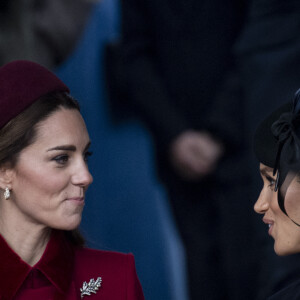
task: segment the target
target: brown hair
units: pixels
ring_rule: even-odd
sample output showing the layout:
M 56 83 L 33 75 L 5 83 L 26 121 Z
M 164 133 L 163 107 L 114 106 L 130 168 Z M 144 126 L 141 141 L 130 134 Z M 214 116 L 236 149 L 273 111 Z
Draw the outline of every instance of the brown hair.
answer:
M 80 110 L 78 102 L 66 92 L 53 92 L 45 95 L 41 97 L 32 104 L 25 110 L 7 123 L 4 127 L 0 129 L 0 166 L 7 164 L 11 167 L 15 166 L 18 160 L 20 152 L 35 141 L 37 133 L 38 123 L 42 121 L 61 108 Z M 78 229 L 70 231 L 65 231 L 67 238 L 74 244 L 78 246 L 84 246 L 84 240 Z

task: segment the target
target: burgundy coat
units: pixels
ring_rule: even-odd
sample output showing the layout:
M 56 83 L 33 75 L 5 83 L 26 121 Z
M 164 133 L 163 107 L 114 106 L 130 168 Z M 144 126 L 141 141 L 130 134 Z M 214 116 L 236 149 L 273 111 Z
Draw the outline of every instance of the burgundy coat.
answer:
M 31 267 L 18 256 L 9 246 L 4 239 L 0 236 L 0 300 L 7 300 L 73 300 L 81 299 L 81 290 L 84 282 L 89 283 L 91 279 L 97 280 L 100 276 L 102 281 L 98 290 L 90 295 L 85 295 L 82 299 L 91 300 L 95 299 L 112 300 L 144 300 L 142 289 L 136 273 L 133 255 L 75 247 L 67 240 L 62 232 L 54 231 L 43 255 L 39 262 L 35 266 Z

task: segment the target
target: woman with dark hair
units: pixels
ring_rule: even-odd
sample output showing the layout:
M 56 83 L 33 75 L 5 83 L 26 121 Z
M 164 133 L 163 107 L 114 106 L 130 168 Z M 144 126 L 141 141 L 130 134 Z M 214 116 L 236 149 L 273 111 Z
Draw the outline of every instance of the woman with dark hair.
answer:
M 260 171 L 263 182 L 263 187 L 258 199 L 255 204 L 254 208 L 256 212 L 263 215 L 263 221 L 268 227 L 268 233 L 274 240 L 274 249 L 277 255 L 287 255 L 300 253 L 300 90 L 297 92 L 293 103 L 288 103 L 282 106 L 269 115 L 258 127 L 255 135 L 254 144 L 254 150 L 257 157 L 260 162 Z M 295 299 L 300 299 L 300 280 L 273 295 L 270 299 L 274 300 Z
M 80 223 L 85 202 L 85 192 L 93 180 L 87 165 L 89 153 L 90 139 L 84 121 L 79 111 L 78 103 L 70 96 L 68 87 L 52 73 L 38 64 L 27 61 L 14 61 L 0 68 L 0 190 L 0 273 L 0 299 L 6 300 L 13 299 L 65 299 L 81 299 L 85 297 L 92 299 L 143 300 L 144 296 L 135 269 L 133 256 L 124 254 L 89 249 L 84 247 L 84 241 L 77 229 Z

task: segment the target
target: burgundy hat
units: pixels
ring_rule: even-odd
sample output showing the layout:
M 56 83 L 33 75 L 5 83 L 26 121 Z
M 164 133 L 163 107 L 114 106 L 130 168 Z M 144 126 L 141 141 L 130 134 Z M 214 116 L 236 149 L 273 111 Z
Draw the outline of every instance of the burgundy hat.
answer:
M 1 128 L 12 119 L 22 112 L 40 97 L 51 92 L 60 91 L 65 92 L 69 92 L 69 88 L 54 74 L 44 67 L 34 62 L 21 60 L 17 60 L 9 63 L 0 68 L 0 128 Z

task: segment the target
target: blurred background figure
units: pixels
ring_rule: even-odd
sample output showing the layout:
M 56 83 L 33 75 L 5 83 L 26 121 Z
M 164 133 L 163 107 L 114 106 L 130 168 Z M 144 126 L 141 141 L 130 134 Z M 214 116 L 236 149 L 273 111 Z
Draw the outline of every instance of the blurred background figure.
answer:
M 88 194 L 85 210 L 85 221 L 81 229 L 87 240 L 87 244 L 96 248 L 134 253 L 138 272 L 147 300 L 187 300 L 185 283 L 184 252 L 173 221 L 164 191 L 155 178 L 153 167 L 153 157 L 151 141 L 147 132 L 136 120 L 128 119 L 120 121 L 112 114 L 106 95 L 103 70 L 104 50 L 108 42 L 117 37 L 119 30 L 119 1 L 105 0 L 94 3 L 87 1 L 70 1 L 66 0 L 54 1 L 24 1 L 20 0 L 1 4 L 0 49 L 1 64 L 13 59 L 30 59 L 46 66 L 55 68 L 56 74 L 68 84 L 73 94 L 80 102 L 82 113 L 87 119 L 87 125 L 92 141 L 93 157 L 90 161 L 90 169 L 98 183 Z
M 119 97 L 120 105 L 127 106 L 150 130 L 153 137 L 156 153 L 157 170 L 160 178 L 166 188 L 174 216 L 186 251 L 190 299 L 255 299 L 254 287 L 258 264 L 253 246 L 254 236 L 251 203 L 247 200 L 248 175 L 241 166 L 245 152 L 243 136 L 242 105 L 232 105 L 232 101 L 241 100 L 239 82 L 231 73 L 235 68 L 232 50 L 245 18 L 246 4 L 242 1 L 187 1 L 123 0 L 122 5 L 122 38 L 120 47 L 115 47 L 116 57 L 120 54 L 118 74 L 111 77 L 111 82 L 115 79 L 124 80 L 118 84 L 126 97 Z M 228 107 L 224 115 L 223 107 Z
M 76 0 L 23 0 L 9 1 L 5 0 L 1 1 L 0 10 L 0 64 L 16 59 L 22 59 L 33 60 L 48 67 L 52 67 L 60 63 L 71 53 L 83 30 L 86 22 L 89 16 L 92 5 L 90 1 Z

